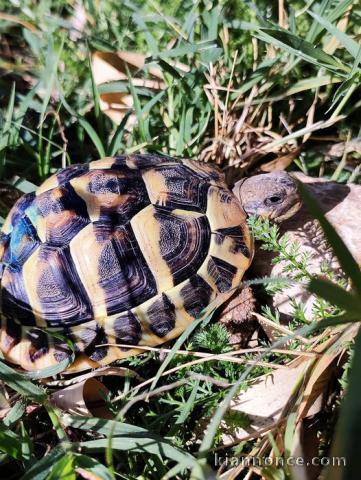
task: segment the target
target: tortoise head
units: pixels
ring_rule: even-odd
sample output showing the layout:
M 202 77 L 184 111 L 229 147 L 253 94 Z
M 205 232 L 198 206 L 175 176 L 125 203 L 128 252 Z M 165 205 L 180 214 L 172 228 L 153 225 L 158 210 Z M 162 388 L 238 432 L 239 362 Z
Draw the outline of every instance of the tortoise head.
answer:
M 297 185 L 294 179 L 290 175 L 283 171 L 272 172 L 272 173 L 256 175 L 237 182 L 233 188 L 233 192 L 241 203 L 243 208 L 248 215 L 256 215 L 279 222 L 287 219 L 294 215 L 301 207 L 301 200 L 297 190 Z

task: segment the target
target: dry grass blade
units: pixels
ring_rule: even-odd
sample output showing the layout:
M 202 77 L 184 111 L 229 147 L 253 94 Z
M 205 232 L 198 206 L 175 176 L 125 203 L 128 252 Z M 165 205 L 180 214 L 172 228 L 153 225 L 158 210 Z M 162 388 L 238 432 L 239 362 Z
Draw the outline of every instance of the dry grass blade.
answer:
M 133 377 L 141 381 L 144 379 L 134 371 L 128 368 L 122 367 L 111 366 L 109 367 L 102 367 L 85 374 L 81 375 L 77 375 L 72 378 L 68 379 L 51 380 L 47 379 L 43 379 L 41 383 L 46 383 L 47 386 L 52 387 L 67 386 L 84 381 L 90 378 L 97 377 L 108 376 L 129 377 Z M 65 375 L 70 372 L 64 372 Z
M 325 121 L 320 121 L 294 132 L 286 136 L 269 143 L 261 148 L 261 151 L 266 152 L 271 152 L 283 145 L 297 138 L 305 135 L 316 130 L 325 129 L 331 126 L 335 123 L 338 122 L 344 118 L 343 116 L 339 116 Z
M 233 358 L 233 356 L 228 356 L 224 354 L 205 354 L 205 356 L 201 358 L 188 362 L 173 368 L 167 370 L 161 373 L 161 377 L 165 376 L 190 367 L 196 365 L 204 363 L 210 361 L 228 361 L 234 363 L 257 366 L 260 366 L 277 370 L 286 370 L 289 368 L 287 366 L 269 362 L 265 362 L 260 360 L 254 360 L 237 358 Z M 154 377 L 147 380 L 136 386 L 133 390 L 138 390 L 152 383 L 155 377 Z M 113 399 L 114 403 L 122 398 L 123 398 L 123 394 Z
M 318 345 L 315 350 L 322 354 L 319 358 L 315 359 L 308 381 L 303 393 L 303 397 L 297 412 L 297 422 L 309 415 L 315 414 L 317 407 L 310 410 L 314 405 L 316 400 L 327 393 L 327 385 L 334 369 L 341 365 L 340 361 L 346 346 L 355 336 L 358 330 L 358 325 L 352 325 L 347 327 L 341 328 L 338 334 L 334 335 L 328 340 Z
M 295 334 L 291 330 L 284 326 L 276 323 L 268 319 L 257 312 L 253 312 L 253 316 L 258 320 L 262 327 L 265 331 L 267 335 L 271 340 L 275 340 L 279 337 L 279 333 L 290 338 Z M 301 336 L 296 337 L 302 344 L 306 345 L 310 345 L 313 340 L 307 339 Z M 275 334 L 277 331 L 277 337 Z
M 0 20 L 2 20 L 18 24 L 26 28 L 32 32 L 35 33 L 39 33 L 36 27 L 31 23 L 27 21 L 23 20 L 16 16 L 2 12 L 0 12 Z
M 315 90 L 314 97 L 313 101 L 307 113 L 307 119 L 306 128 L 307 128 L 311 127 L 314 122 L 314 120 L 316 109 L 317 104 L 319 97 L 319 88 L 318 86 Z M 309 131 L 303 136 L 302 143 L 305 143 L 310 137 L 313 131 Z
M 269 350 L 266 348 L 246 348 L 242 349 L 239 349 L 227 352 L 226 354 L 218 354 L 220 360 L 229 359 L 229 357 L 242 354 L 250 354 L 254 353 L 265 352 Z M 305 352 L 301 350 L 295 350 L 281 349 L 275 348 L 271 351 L 279 353 L 283 353 L 287 355 L 296 356 L 303 355 L 313 357 L 319 355 L 317 352 Z M 213 354 L 204 352 L 191 351 L 185 350 L 176 350 L 175 354 L 180 355 L 193 356 L 203 358 L 214 355 Z M 141 346 L 137 345 L 136 347 L 140 350 L 157 352 L 160 354 L 167 353 L 171 352 L 171 349 L 160 347 Z M 134 347 L 129 345 L 123 344 L 116 344 L 119 348 L 132 348 Z M 115 344 L 104 344 L 110 346 L 114 346 Z

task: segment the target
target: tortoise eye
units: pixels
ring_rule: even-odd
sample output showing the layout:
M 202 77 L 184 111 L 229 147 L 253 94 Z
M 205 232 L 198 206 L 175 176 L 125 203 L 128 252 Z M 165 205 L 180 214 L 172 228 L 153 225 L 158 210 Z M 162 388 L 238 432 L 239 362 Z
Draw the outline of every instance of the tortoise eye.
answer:
M 276 205 L 282 202 L 284 198 L 282 195 L 276 194 L 266 198 L 264 202 L 266 206 L 271 206 Z

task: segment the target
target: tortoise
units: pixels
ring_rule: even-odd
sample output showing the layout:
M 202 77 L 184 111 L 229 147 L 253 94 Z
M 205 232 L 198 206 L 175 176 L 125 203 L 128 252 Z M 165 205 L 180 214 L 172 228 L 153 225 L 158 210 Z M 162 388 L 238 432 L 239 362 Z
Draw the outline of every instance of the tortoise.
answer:
M 233 193 L 226 184 L 224 175 L 216 166 L 192 160 L 180 160 L 161 155 L 142 154 L 104 158 L 87 164 L 73 165 L 59 171 L 44 182 L 35 193 L 26 194 L 18 200 L 10 212 L 0 234 L 0 315 L 1 321 L 0 348 L 6 360 L 27 370 L 36 370 L 55 365 L 69 357 L 71 350 L 65 338 L 74 343 L 75 361 L 67 370 L 74 371 L 100 366 L 142 351 L 138 346 L 155 346 L 178 336 L 212 302 L 224 303 L 230 298 L 252 260 L 254 247 L 246 219 L 246 214 L 260 214 L 277 220 L 293 213 L 299 204 L 295 182 L 284 172 L 253 176 L 236 184 Z

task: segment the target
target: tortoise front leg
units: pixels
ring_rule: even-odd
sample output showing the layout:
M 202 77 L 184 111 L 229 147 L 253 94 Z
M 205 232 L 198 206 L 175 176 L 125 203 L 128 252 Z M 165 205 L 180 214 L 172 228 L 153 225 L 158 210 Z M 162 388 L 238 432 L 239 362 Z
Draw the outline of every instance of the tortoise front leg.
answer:
M 219 314 L 219 321 L 226 327 L 229 334 L 229 340 L 232 345 L 243 348 L 248 344 L 254 332 L 258 325 L 258 322 L 253 318 L 252 313 L 255 308 L 256 302 L 251 286 L 246 286 L 234 294 L 221 308 Z

